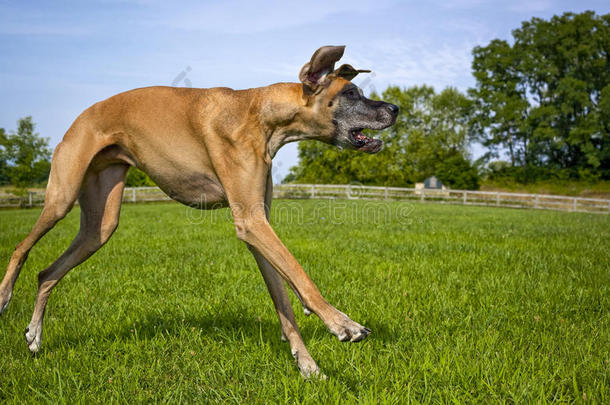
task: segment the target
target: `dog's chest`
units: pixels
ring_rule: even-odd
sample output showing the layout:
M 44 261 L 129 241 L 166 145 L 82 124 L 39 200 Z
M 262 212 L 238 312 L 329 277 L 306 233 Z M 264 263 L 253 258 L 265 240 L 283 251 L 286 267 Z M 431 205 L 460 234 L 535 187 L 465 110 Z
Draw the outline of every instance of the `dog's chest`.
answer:
M 181 203 L 194 208 L 205 209 L 213 209 L 225 207 L 227 206 L 226 196 L 222 187 L 217 180 L 213 179 L 208 174 L 194 173 L 181 173 L 177 178 L 170 181 L 162 181 L 158 182 L 159 187 L 171 198 Z

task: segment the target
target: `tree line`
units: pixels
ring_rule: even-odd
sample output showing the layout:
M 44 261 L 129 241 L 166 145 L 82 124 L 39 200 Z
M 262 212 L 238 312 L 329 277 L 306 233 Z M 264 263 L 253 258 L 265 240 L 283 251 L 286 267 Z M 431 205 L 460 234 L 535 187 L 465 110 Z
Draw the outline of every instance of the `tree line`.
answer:
M 0 127 L 0 186 L 12 186 L 17 189 L 13 191 L 18 193 L 29 187 L 45 187 L 50 172 L 52 151 L 49 146 L 49 139 L 35 132 L 35 123 L 30 115 L 18 121 L 16 130 L 9 133 L 4 129 Z M 154 182 L 142 171 L 132 168 L 129 172 L 125 182 L 129 186 L 155 186 Z
M 382 99 L 400 106 L 397 124 L 379 134 L 386 144 L 383 150 L 375 156 L 340 150 L 328 145 L 306 141 L 299 144 L 299 164 L 291 169 L 284 182 L 315 183 L 343 183 L 358 182 L 371 185 L 408 186 L 434 175 L 452 188 L 477 189 L 482 180 L 506 179 L 520 183 L 552 179 L 610 180 L 610 14 L 600 15 L 588 11 L 579 14 L 567 13 L 547 20 L 536 18 L 524 22 L 512 34 L 512 41 L 494 39 L 487 45 L 474 48 L 472 66 L 475 86 L 462 93 L 451 86 L 438 92 L 430 86 L 422 85 L 405 88 L 390 86 L 381 94 L 372 94 L 371 98 Z M 47 139 L 36 134 L 31 116 L 19 120 L 17 130 L 9 133 L 0 128 L 0 184 L 21 187 L 44 185 L 49 174 L 51 153 Z M 143 173 L 131 168 L 126 185 L 138 186 L 155 184 Z M 476 160 L 471 159 L 473 144 L 485 152 Z
M 48 138 L 42 138 L 39 134 L 34 132 L 35 126 L 31 116 L 18 120 L 18 129 L 8 134 L 3 128 L 0 128 L 0 185 L 12 185 L 19 188 L 23 188 L 29 186 L 44 184 L 49 176 L 51 152 L 48 142 Z

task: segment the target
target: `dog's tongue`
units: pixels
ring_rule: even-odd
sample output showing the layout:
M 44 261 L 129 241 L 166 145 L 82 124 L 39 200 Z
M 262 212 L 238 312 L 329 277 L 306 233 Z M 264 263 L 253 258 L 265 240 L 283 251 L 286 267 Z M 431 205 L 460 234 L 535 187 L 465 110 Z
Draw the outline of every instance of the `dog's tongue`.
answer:
M 361 141 L 366 142 L 367 139 L 370 139 L 361 133 L 363 132 L 358 131 L 354 136 L 354 139 L 358 141 Z
M 355 139 L 363 144 L 357 149 L 369 153 L 376 153 L 380 151 L 382 147 L 383 143 L 381 140 L 367 137 L 363 135 L 356 135 Z
M 361 130 L 359 130 L 352 133 L 353 140 L 357 143 L 356 149 L 369 153 L 376 153 L 381 150 L 383 143 L 381 140 L 370 138 L 363 134 Z

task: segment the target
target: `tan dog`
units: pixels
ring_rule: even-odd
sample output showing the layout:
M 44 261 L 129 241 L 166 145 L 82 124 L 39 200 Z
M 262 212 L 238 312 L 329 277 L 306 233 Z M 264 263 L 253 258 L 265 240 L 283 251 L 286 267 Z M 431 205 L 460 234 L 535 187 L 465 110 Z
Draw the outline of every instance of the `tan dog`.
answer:
M 360 72 L 346 64 L 335 70 L 334 65 L 343 55 L 344 47 L 326 46 L 317 50 L 299 74 L 301 83 L 278 83 L 266 87 L 236 91 L 226 88 L 197 89 L 162 87 L 142 88 L 119 94 L 92 106 L 78 117 L 55 150 L 43 210 L 31 232 L 15 249 L 0 287 L 0 313 L 6 309 L 16 280 L 30 250 L 36 242 L 69 212 L 78 198 L 81 208 L 81 224 L 79 232 L 67 250 L 52 264 L 38 274 L 39 286 L 32 318 L 25 335 L 29 349 L 36 353 L 40 347 L 44 312 L 51 290 L 68 271 L 81 263 L 103 246 L 117 228 L 126 173 L 131 165 L 142 169 L 172 198 L 187 205 L 203 209 L 230 206 L 238 238 L 247 243 L 259 266 L 278 314 L 284 338 L 288 340 L 303 376 L 317 375 L 320 371 L 304 345 L 282 279 L 286 280 L 302 302 L 306 312 L 313 311 L 341 341 L 360 341 L 371 332 L 330 305 L 274 232 L 268 222 L 272 191 L 271 162 L 278 149 L 285 143 L 305 139 L 313 139 L 374 154 L 382 148 L 382 142 L 362 135 L 361 129 L 382 129 L 394 124 L 398 109 L 395 105 L 365 98 L 360 89 L 349 81 Z

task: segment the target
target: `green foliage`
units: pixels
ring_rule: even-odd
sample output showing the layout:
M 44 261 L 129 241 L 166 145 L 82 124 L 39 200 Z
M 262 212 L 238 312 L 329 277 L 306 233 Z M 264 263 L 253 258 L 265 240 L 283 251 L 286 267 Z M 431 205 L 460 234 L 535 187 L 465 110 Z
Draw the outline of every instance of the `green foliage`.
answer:
M 30 116 L 18 120 L 18 127 L 17 131 L 7 135 L 3 129 L 0 132 L 0 180 L 1 184 L 5 184 L 9 183 L 19 188 L 23 188 L 28 186 L 39 185 L 47 180 L 50 169 L 50 165 L 51 151 L 48 145 L 48 138 L 39 137 L 39 134 L 34 132 L 35 126 Z
M 265 284 L 247 247 L 237 239 L 228 209 L 198 212 L 178 204 L 124 205 L 120 226 L 106 246 L 67 275 L 53 291 L 47 307 L 41 351 L 32 358 L 22 337 L 32 312 L 38 272 L 54 261 L 79 231 L 78 206 L 37 244 L 23 269 L 8 310 L 0 316 L 0 403 L 158 403 L 288 403 L 311 404 L 360 403 L 368 404 L 433 403 L 480 404 L 581 403 L 585 397 L 594 404 L 609 403 L 610 287 L 608 281 L 610 234 L 610 216 L 602 215 L 435 204 L 411 204 L 392 202 L 307 200 L 274 202 L 271 219 L 276 230 L 331 304 L 373 331 L 361 344 L 340 343 L 315 315 L 305 317 L 294 294 L 289 294 L 305 343 L 329 380 L 303 382 L 286 343 L 280 341 L 280 326 Z M 0 255 L 6 264 L 16 244 L 28 233 L 40 210 L 0 211 Z M 341 220 L 339 224 L 330 220 L 332 214 Z
M 125 183 L 127 187 L 148 187 L 157 185 L 154 182 L 147 174 L 135 167 L 131 167 L 128 172 Z
M 490 162 L 490 166 L 481 172 L 486 181 L 515 182 L 525 185 L 542 181 L 558 182 L 559 183 L 571 180 L 581 181 L 585 183 L 600 181 L 598 172 L 585 168 L 577 168 L 576 171 L 568 169 L 558 169 L 553 167 L 528 165 L 520 166 L 504 165 L 509 162 L 499 161 Z M 501 163 L 501 165 L 494 165 L 497 163 Z
M 10 179 L 8 173 L 8 158 L 5 145 L 9 144 L 7 135 L 4 128 L 0 128 L 0 186 L 5 185 L 10 183 Z
M 582 180 L 573 180 L 567 179 L 561 180 L 557 179 L 551 180 L 541 180 L 534 182 L 530 182 L 526 184 L 517 182 L 511 177 L 504 177 L 494 180 L 486 179 L 481 182 L 481 189 L 488 191 L 500 191 L 521 193 L 574 196 L 589 198 L 593 198 L 610 199 L 610 181 L 599 180 L 599 179 L 590 182 Z
M 35 126 L 30 116 L 19 120 L 17 131 L 7 135 L 5 130 L 0 127 L 0 185 L 12 185 L 22 189 L 29 186 L 37 186 L 46 182 L 50 171 L 50 164 L 51 152 L 48 146 L 48 138 L 43 138 L 34 132 Z M 129 171 L 126 180 L 126 185 L 130 187 L 147 186 L 155 186 L 154 182 L 143 172 L 133 166 Z M 16 189 L 15 194 L 20 192 Z
M 379 134 L 384 142 L 384 149 L 376 155 L 369 155 L 353 151 L 341 151 L 334 147 L 315 142 L 302 142 L 299 146 L 299 165 L 291 169 L 291 174 L 283 181 L 305 183 L 346 183 L 357 182 L 369 185 L 408 186 L 429 176 L 435 175 L 446 184 L 455 188 L 476 188 L 478 179 L 477 172 L 468 159 L 468 127 L 472 102 L 464 95 L 453 88 L 448 88 L 437 94 L 430 86 L 416 86 L 405 89 L 390 85 L 379 98 L 399 106 L 400 112 L 395 125 Z
M 475 190 L 479 188 L 479 174 L 477 168 L 470 163 L 464 156 L 456 152 L 454 155 L 447 156 L 436 165 L 436 176 L 446 184 L 450 185 L 453 189 L 468 190 Z
M 522 23 L 521 28 L 513 31 L 514 45 L 495 39 L 487 46 L 474 48 L 473 73 L 478 84 L 469 92 L 477 106 L 472 122 L 482 144 L 490 149 L 490 156 L 498 156 L 500 151 L 507 150 L 512 166 L 527 167 L 517 172 L 535 176 L 538 168 L 544 168 L 540 174 L 562 172 L 573 178 L 610 177 L 610 14 L 600 16 L 588 11 L 580 14 L 566 13 L 561 16 L 555 16 L 548 21 L 537 18 Z

